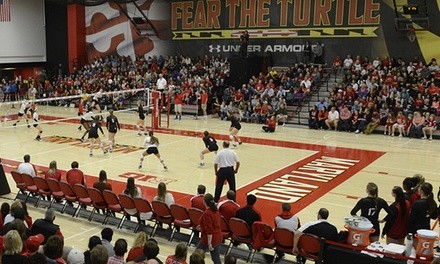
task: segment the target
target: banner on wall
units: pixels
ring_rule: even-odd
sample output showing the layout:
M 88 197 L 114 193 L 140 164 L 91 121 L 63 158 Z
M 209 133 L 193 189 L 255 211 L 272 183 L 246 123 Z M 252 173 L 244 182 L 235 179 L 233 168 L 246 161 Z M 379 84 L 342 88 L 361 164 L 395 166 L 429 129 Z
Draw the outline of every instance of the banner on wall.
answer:
M 367 0 L 213 0 L 206 1 L 194 0 L 181 1 L 144 0 L 138 2 L 152 21 L 161 26 L 162 32 L 158 36 L 148 37 L 138 36 L 126 17 L 118 9 L 113 3 L 95 7 L 87 7 L 87 37 L 89 57 L 113 54 L 136 56 L 187 54 L 193 56 L 214 55 L 233 56 L 238 54 L 240 44 L 239 37 L 245 29 L 249 32 L 250 38 L 247 52 L 251 56 L 270 56 L 276 65 L 290 64 L 303 61 L 304 45 L 308 42 L 314 47 L 321 47 L 322 62 L 330 63 L 336 55 L 344 56 L 348 54 L 366 56 L 371 58 L 389 56 L 409 58 L 418 57 L 429 61 L 431 57 L 440 57 L 439 50 L 432 45 L 438 40 L 440 34 L 439 1 L 429 1 L 428 7 L 432 15 L 432 31 L 416 32 L 416 41 L 411 42 L 407 39 L 406 32 L 395 31 L 395 11 L 391 1 Z M 130 4 L 124 6 L 130 11 Z

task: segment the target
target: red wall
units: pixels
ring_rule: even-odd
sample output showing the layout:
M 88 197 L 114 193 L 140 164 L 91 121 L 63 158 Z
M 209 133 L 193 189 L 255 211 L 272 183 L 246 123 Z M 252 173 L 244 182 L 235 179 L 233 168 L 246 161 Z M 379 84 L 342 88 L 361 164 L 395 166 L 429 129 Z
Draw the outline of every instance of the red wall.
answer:
M 85 64 L 86 53 L 85 48 L 86 41 L 85 34 L 85 8 L 83 5 L 75 4 L 68 4 L 68 20 L 67 18 L 68 26 L 67 24 L 68 31 L 68 49 L 69 73 L 72 73 L 73 69 L 75 66 L 78 68 Z

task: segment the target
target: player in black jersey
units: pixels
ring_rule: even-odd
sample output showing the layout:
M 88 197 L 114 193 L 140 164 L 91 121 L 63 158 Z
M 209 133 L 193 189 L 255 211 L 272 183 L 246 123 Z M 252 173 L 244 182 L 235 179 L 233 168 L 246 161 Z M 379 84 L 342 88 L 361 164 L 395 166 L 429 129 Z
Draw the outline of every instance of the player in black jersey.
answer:
M 138 136 L 141 136 L 143 132 L 146 136 L 147 134 L 145 130 L 144 124 L 145 116 L 145 111 L 142 104 L 140 100 L 137 102 L 137 106 L 138 120 L 136 124 L 136 125 L 138 129 Z
M 237 135 L 239 131 L 241 128 L 240 120 L 233 114 L 232 113 L 229 117 L 229 118 L 231 122 L 230 128 L 229 130 L 230 134 L 229 136 L 231 140 L 233 146 L 236 147 L 237 145 L 236 141 L 241 145 L 242 143 L 240 139 Z
M 204 155 L 209 153 L 211 152 L 215 152 L 216 155 L 218 148 L 218 146 L 216 140 L 210 135 L 208 131 L 204 131 L 204 135 L 203 140 L 204 143 L 206 148 L 202 150 L 200 154 L 200 158 L 201 160 L 199 164 L 200 166 L 204 166 L 205 165 L 204 160 Z
M 104 131 L 102 130 L 100 122 L 99 123 L 100 116 L 95 116 L 93 119 L 92 123 L 91 121 L 89 132 L 88 131 L 90 142 L 90 157 L 94 156 L 93 155 L 93 150 L 95 142 L 99 144 L 100 148 L 103 150 L 103 154 L 107 154 L 107 150 L 105 149 L 104 144 L 101 140 L 98 133 L 98 131 L 99 129 L 104 136 Z
M 106 125 L 108 133 L 109 147 L 109 151 L 111 152 L 113 151 L 113 147 L 115 144 L 115 135 L 120 128 L 120 123 L 119 125 L 118 118 L 114 115 L 113 111 L 114 113 L 113 109 L 110 109 L 109 112 L 109 116 L 107 116 L 107 120 Z

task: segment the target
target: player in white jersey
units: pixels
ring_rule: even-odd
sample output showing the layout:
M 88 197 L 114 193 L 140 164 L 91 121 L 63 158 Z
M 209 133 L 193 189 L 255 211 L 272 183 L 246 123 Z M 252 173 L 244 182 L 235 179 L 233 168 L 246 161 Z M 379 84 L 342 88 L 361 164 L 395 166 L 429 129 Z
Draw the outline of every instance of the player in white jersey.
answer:
M 160 155 L 159 150 L 158 152 L 159 141 L 157 137 L 155 137 L 153 131 L 149 131 L 148 136 L 146 137 L 144 142 L 144 146 L 146 149 L 142 154 L 140 158 L 139 169 L 141 169 L 144 158 L 146 156 L 153 154 L 159 159 L 163 166 L 164 170 L 168 169 Z
M 83 141 L 84 141 L 84 138 L 89 132 L 91 124 L 94 119 L 94 114 L 90 108 L 89 108 L 86 113 L 82 116 L 81 121 L 80 121 L 84 128 L 85 128 L 85 133 L 84 131 L 83 135 L 80 140 Z
M 15 126 L 19 123 L 21 118 L 24 118 L 26 121 L 28 128 L 30 127 L 28 119 L 29 119 L 28 117 L 29 111 L 31 107 L 31 103 L 27 100 L 25 100 L 21 103 L 20 108 L 18 114 L 18 118 L 16 122 L 12 125 Z
M 33 127 L 35 127 L 38 131 L 37 137 L 35 139 L 39 141 L 41 141 L 41 135 L 43 131 L 40 125 L 39 124 L 40 119 L 38 113 L 37 114 L 37 109 L 35 106 L 34 108 L 30 110 L 32 114 L 33 122 Z

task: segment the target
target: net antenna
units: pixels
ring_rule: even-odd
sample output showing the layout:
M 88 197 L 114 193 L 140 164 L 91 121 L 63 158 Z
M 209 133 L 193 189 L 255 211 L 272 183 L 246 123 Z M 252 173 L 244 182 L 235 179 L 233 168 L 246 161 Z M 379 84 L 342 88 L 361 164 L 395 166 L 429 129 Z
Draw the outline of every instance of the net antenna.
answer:
M 397 4 L 396 0 L 393 0 L 395 15 L 395 30 L 405 33 L 409 41 L 414 42 L 416 38 L 416 31 L 430 31 L 431 27 L 429 17 L 427 0 L 411 0 L 406 2 L 406 4 Z

